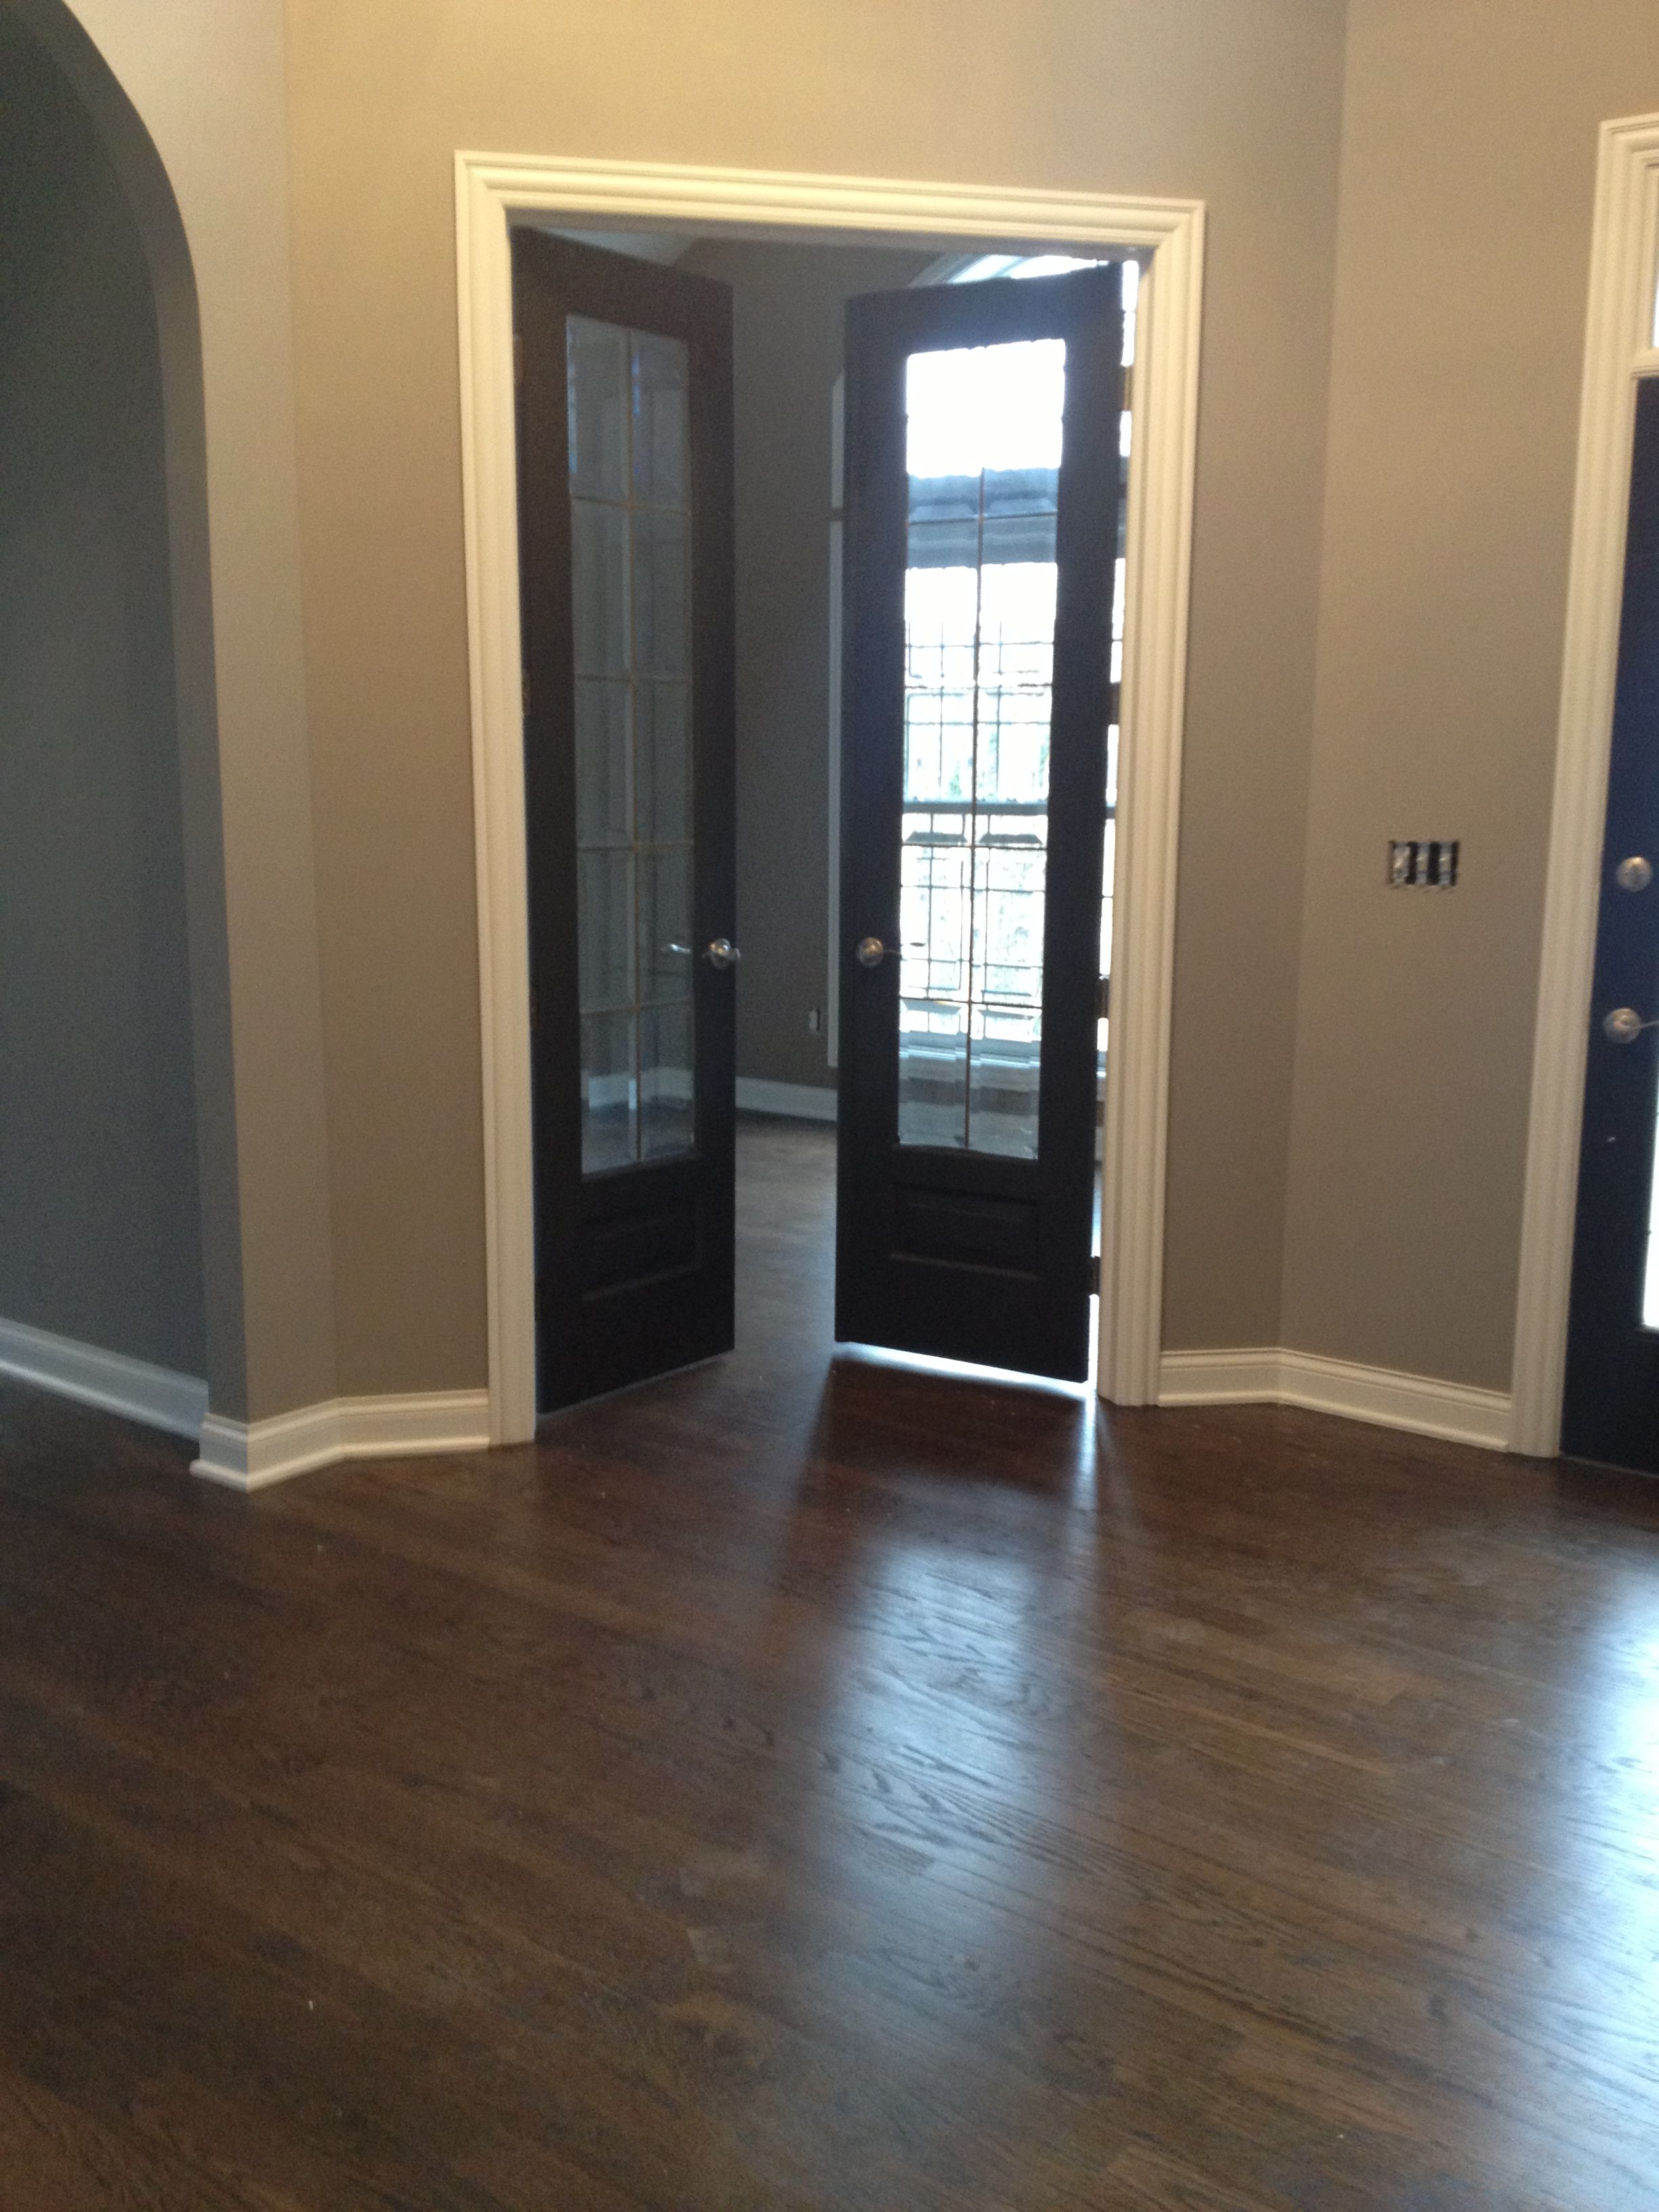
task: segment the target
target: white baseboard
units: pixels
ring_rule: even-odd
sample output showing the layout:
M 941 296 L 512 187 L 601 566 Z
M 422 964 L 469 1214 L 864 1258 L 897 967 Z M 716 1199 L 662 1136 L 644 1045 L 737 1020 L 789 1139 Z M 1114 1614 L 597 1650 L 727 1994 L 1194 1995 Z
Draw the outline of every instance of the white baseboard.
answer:
M 354 1398 L 331 1401 L 247 1425 L 210 1413 L 202 1421 L 200 1453 L 191 1469 L 198 1475 L 247 1492 L 341 1460 L 485 1449 L 489 1444 L 489 1396 L 484 1389 Z
M 1496 1449 L 1509 1447 L 1512 1405 L 1509 1395 L 1280 1348 L 1265 1347 L 1235 1350 L 1165 1352 L 1161 1359 L 1158 1402 L 1162 1407 L 1269 1402 L 1325 1412 L 1389 1427 Z
M 0 1371 L 71 1399 L 134 1420 L 194 1438 L 200 1430 L 208 1405 L 208 1388 L 204 1381 L 15 1322 L 0 1320 Z
M 739 1077 L 736 1083 L 736 1103 L 738 1109 L 776 1116 L 834 1121 L 837 1115 L 837 1093 L 835 1089 Z
M 1158 1405 L 1170 1407 L 1237 1403 L 1280 1402 L 1283 1355 L 1276 1347 L 1227 1350 L 1164 1352 L 1160 1359 Z

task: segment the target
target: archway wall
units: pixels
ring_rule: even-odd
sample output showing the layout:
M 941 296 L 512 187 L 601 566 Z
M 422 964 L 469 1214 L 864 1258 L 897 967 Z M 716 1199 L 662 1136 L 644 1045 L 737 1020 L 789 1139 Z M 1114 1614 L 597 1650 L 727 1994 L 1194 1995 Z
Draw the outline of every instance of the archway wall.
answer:
M 92 120 L 46 51 L 10 15 L 0 10 L 0 1312 L 8 1322 L 194 1377 L 207 1367 L 161 372 L 153 288 L 137 223 Z
M 330 1203 L 309 765 L 301 641 L 294 437 L 283 16 L 275 0 L 13 0 L 17 12 L 50 49 L 94 118 L 137 217 L 155 280 L 165 384 L 179 748 L 202 1182 L 207 1367 L 213 1411 L 234 1420 L 256 1419 L 332 1397 L 335 1377 Z

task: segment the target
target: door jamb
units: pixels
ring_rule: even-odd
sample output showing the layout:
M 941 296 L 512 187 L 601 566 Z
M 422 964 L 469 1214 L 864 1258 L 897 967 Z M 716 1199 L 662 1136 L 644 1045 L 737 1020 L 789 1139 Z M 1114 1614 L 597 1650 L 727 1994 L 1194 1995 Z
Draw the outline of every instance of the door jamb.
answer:
M 1548 1457 L 1559 1449 L 1583 1101 L 1622 589 L 1635 383 L 1659 373 L 1655 319 L 1659 276 L 1659 114 L 1603 123 L 1600 134 L 1557 750 L 1534 1043 L 1518 1278 L 1510 1449 Z
M 1134 375 L 1135 453 L 1129 483 L 1111 1049 L 1108 1058 L 1098 1390 L 1126 1405 L 1156 1401 L 1160 1352 L 1176 860 L 1196 438 L 1204 220 L 1202 202 L 994 189 L 981 186 L 464 152 L 455 161 L 462 447 L 481 994 L 491 1443 L 528 1441 L 535 1433 L 534 1275 L 527 930 L 509 222 L 526 214 L 694 225 L 702 231 L 823 240 L 839 233 L 1017 242 L 1029 249 L 1147 247 Z

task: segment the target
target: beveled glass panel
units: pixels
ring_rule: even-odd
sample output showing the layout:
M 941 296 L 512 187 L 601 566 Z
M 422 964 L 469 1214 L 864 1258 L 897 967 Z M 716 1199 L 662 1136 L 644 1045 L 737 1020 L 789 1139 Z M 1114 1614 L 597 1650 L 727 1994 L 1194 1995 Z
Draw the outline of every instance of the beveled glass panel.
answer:
M 689 672 L 690 539 L 688 519 L 681 514 L 636 507 L 633 514 L 634 666 L 636 676 L 684 677 Z
M 1035 1158 L 1041 1058 L 1041 1013 L 1003 1011 L 988 1006 L 975 1011 L 968 1113 L 967 1148 L 977 1152 L 1024 1158 Z
M 969 1045 L 966 1006 L 930 999 L 901 1000 L 899 1012 L 898 1139 L 903 1145 L 960 1148 L 965 1144 L 968 1120 Z
M 643 841 L 663 843 L 689 842 L 692 836 L 690 687 L 683 683 L 641 682 L 635 690 L 635 747 L 639 837 Z
M 630 689 L 625 682 L 578 679 L 575 685 L 576 835 L 579 847 L 629 845 L 634 838 L 634 803 L 631 786 Z
M 1032 1158 L 1037 1152 L 1058 483 L 1066 348 L 1055 340 L 911 356 L 907 380 L 909 517 L 906 606 L 905 788 L 902 836 L 899 1140 Z
M 689 502 L 689 356 L 684 341 L 656 335 L 635 333 L 633 337 L 633 484 L 635 501 L 657 507 L 684 507 Z
M 572 317 L 568 326 L 578 902 L 578 962 L 582 1032 L 583 1164 L 590 1173 L 686 1150 L 695 1142 L 692 887 L 689 353 L 684 342 Z
M 638 855 L 639 948 L 639 996 L 641 1003 L 689 998 L 692 989 L 691 892 L 691 855 L 688 848 L 641 848 Z
M 981 478 L 979 474 L 927 477 L 911 475 L 908 483 L 908 516 L 912 526 L 934 520 L 967 520 L 976 525 L 981 506 Z
M 987 562 L 981 573 L 978 646 L 980 681 L 1020 684 L 1047 708 L 1052 670 L 1057 571 L 1051 557 L 1042 562 Z
M 630 1164 L 637 1156 L 636 1017 L 629 1011 L 582 1017 L 580 1089 L 582 1167 L 586 1174 Z
M 901 880 L 901 996 L 913 1000 L 966 1000 L 969 989 L 973 921 L 973 854 L 969 841 L 971 817 L 939 811 L 905 814 Z
M 1066 347 L 1062 339 L 1046 339 L 918 353 L 907 362 L 907 466 L 911 477 L 932 480 L 1008 471 L 1058 469 L 1061 455 Z
M 572 498 L 573 610 L 574 664 L 578 676 L 625 676 L 630 672 L 629 621 L 629 516 L 627 510 L 584 499 Z
M 906 700 L 950 691 L 971 695 L 976 678 L 979 577 L 974 567 L 913 564 L 906 574 Z M 964 791 L 971 787 L 971 744 L 961 759 Z
M 629 383 L 628 333 L 614 325 L 573 316 L 567 322 L 568 408 L 571 488 L 578 495 L 620 501 L 627 496 Z
M 1056 543 L 1056 517 L 1052 511 L 1032 514 L 986 514 L 981 525 L 980 560 L 989 576 L 1012 565 L 1046 565 L 1052 577 Z
M 981 478 L 983 512 L 988 519 L 1006 517 L 1052 517 L 1057 513 L 1059 472 L 1056 467 L 1032 467 L 987 471 Z
M 975 996 L 984 1003 L 1036 1007 L 1041 1001 L 1046 878 L 1046 817 L 1023 815 L 979 815 L 974 860 L 975 881 L 974 954 Z
M 972 857 L 967 815 L 944 812 L 905 814 L 902 854 L 898 1137 L 902 1144 L 961 1146 L 967 1133 L 968 991 L 972 924 Z
M 635 856 L 631 849 L 579 851 L 577 857 L 579 909 L 578 927 L 580 1003 L 583 1013 L 630 1007 L 635 1001 L 635 975 L 634 963 Z
M 981 521 L 976 514 L 969 517 L 947 520 L 911 518 L 908 526 L 907 568 L 910 572 L 947 569 L 961 578 L 971 579 L 979 564 Z
M 906 699 L 906 800 L 929 804 L 971 802 L 975 698 L 972 690 L 915 690 Z
M 639 1150 L 641 1158 L 659 1158 L 689 1150 L 694 1139 L 694 1027 L 692 1006 L 687 1002 L 645 1009 L 640 1015 Z

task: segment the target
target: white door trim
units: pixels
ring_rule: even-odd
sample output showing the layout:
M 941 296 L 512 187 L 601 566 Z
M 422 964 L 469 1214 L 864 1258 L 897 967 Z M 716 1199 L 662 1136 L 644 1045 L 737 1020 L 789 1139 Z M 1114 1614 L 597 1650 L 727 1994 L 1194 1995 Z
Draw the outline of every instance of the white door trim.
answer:
M 1654 325 L 1659 267 L 1659 115 L 1604 123 L 1600 136 L 1557 752 L 1535 1033 L 1515 1340 L 1510 1449 L 1547 1457 L 1559 1449 L 1586 1047 L 1606 807 L 1636 381 L 1659 372 Z
M 1158 1397 L 1163 1285 L 1165 1163 L 1176 856 L 1196 429 L 1204 210 L 1200 203 L 765 172 L 460 152 L 455 156 L 461 408 L 482 1006 L 491 1441 L 525 1441 L 535 1430 L 532 1169 L 529 1060 L 527 928 L 508 229 L 514 216 L 560 215 L 611 228 L 688 224 L 771 237 L 847 233 L 1016 241 L 1024 247 L 1150 248 L 1136 341 L 1134 460 L 1130 477 L 1116 895 L 1103 1213 L 1105 1254 L 1099 1368 L 1101 1395 L 1126 1404 Z

